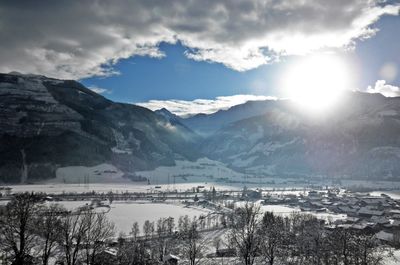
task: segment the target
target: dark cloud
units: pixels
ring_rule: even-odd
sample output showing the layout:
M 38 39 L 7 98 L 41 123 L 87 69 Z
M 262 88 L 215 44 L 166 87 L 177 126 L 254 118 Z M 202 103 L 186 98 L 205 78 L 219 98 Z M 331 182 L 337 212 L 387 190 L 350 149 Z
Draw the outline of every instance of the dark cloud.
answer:
M 31 1 L 13 0 L 0 3 L 0 72 L 17 71 L 41 74 L 65 78 L 79 78 L 97 75 L 108 75 L 114 73 L 112 65 L 120 59 L 138 55 L 162 57 L 163 53 L 157 49 L 160 42 L 174 43 L 179 40 L 189 48 L 186 53 L 189 58 L 217 62 L 239 71 L 247 70 L 272 61 L 279 56 L 291 54 L 302 54 L 322 49 L 334 49 L 352 46 L 355 39 L 371 37 L 377 31 L 370 26 L 385 14 L 398 15 L 400 5 L 383 4 L 380 0 L 373 1 L 357 0 L 317 1 L 293 0 L 289 1 L 267 0 L 254 0 L 220 1 L 210 0 L 188 1 L 179 0 L 93 1 Z

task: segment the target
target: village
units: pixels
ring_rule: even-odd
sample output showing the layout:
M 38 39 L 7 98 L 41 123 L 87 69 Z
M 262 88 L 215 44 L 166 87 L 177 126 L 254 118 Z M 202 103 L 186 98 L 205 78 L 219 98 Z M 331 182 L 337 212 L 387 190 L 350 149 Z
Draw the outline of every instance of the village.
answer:
M 355 192 L 335 187 L 320 187 L 297 189 L 272 189 L 274 190 L 244 188 L 240 190 L 218 190 L 214 188 L 208 189 L 203 186 L 195 186 L 190 189 L 183 191 L 161 189 L 160 185 L 146 192 L 130 192 L 120 193 L 116 192 L 100 193 L 95 191 L 83 193 L 41 194 L 43 201 L 50 201 L 62 203 L 66 201 L 87 201 L 80 209 L 93 209 L 97 207 L 109 208 L 112 201 L 146 201 L 152 203 L 178 202 L 187 207 L 199 207 L 210 210 L 210 215 L 215 219 L 232 211 L 241 202 L 247 201 L 258 203 L 263 206 L 283 206 L 287 208 L 287 215 L 291 210 L 298 213 L 322 215 L 322 219 L 327 229 L 339 228 L 362 231 L 375 234 L 375 237 L 383 243 L 396 247 L 400 247 L 400 200 L 394 199 L 384 193 L 373 196 L 365 192 Z M 4 188 L 0 191 L 0 213 L 4 212 L 6 203 L 14 195 L 10 189 Z M 332 218 L 328 216 L 339 216 L 339 218 Z

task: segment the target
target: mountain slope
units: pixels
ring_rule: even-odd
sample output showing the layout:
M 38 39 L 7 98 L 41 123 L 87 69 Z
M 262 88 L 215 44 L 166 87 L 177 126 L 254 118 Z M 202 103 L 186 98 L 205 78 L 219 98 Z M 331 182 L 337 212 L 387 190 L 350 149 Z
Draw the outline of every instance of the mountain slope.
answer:
M 180 118 L 180 122 L 186 125 L 197 133 L 206 136 L 210 136 L 219 129 L 228 124 L 237 121 L 259 115 L 263 114 L 273 107 L 277 104 L 280 104 L 275 100 L 265 100 L 263 101 L 249 101 L 245 103 L 234 106 L 226 110 L 220 110 L 214 113 L 210 114 L 199 114 L 186 118 Z
M 135 171 L 153 168 L 162 165 L 173 165 L 176 159 L 192 159 L 197 158 L 197 154 L 190 148 L 196 140 L 198 136 L 177 121 L 173 123 L 145 108 L 129 104 L 115 103 L 91 91 L 76 81 L 52 79 L 40 76 L 9 74 L 0 74 L 0 104 L 1 108 L 0 119 L 0 182 L 27 182 L 39 179 L 54 177 L 56 169 L 62 166 L 77 165 L 91 166 L 102 163 L 111 163 L 127 174 L 131 174 Z
M 266 175 L 314 175 L 347 176 L 365 178 L 400 177 L 400 98 L 386 98 L 379 94 L 349 93 L 340 105 L 329 114 L 317 117 L 305 113 L 284 101 L 277 102 L 273 108 L 269 108 L 265 114 L 231 123 L 219 130 L 203 144 L 203 150 L 211 158 L 225 162 L 232 167 L 248 173 Z

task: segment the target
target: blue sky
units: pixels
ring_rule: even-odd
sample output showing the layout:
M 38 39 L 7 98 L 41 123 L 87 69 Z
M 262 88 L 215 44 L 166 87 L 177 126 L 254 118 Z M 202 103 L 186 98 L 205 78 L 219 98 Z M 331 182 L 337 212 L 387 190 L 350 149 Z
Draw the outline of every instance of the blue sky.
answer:
M 343 68 L 352 78 L 351 88 L 381 93 L 387 96 L 400 96 L 400 59 L 398 44 L 400 40 L 400 0 L 303 0 L 299 1 L 287 0 L 274 1 L 254 0 L 208 0 L 188 1 L 172 0 L 90 1 L 46 0 L 31 2 L 15 0 L 0 2 L 0 39 L 5 41 L 0 42 L 0 72 L 17 72 L 43 75 L 56 78 L 77 80 L 108 98 L 118 102 L 140 103 L 157 100 L 160 106 L 184 105 L 195 99 L 214 99 L 220 96 L 245 95 L 285 96 L 282 80 L 297 80 L 301 81 L 296 93 L 311 96 L 321 93 L 317 88 L 335 84 Z M 346 64 L 340 69 L 332 67 L 334 60 L 318 67 L 307 65 L 307 60 L 316 56 L 322 57 L 332 52 Z M 217 99 L 224 104 L 232 99 L 234 103 L 240 102 L 237 97 L 230 98 Z M 209 101 L 200 102 L 196 105 L 208 105 Z M 303 80 L 298 74 L 307 75 Z M 306 64 L 309 69 L 302 69 Z
M 224 96 L 240 94 L 249 94 L 273 96 L 280 96 L 279 83 L 279 78 L 285 75 L 285 69 L 294 61 L 300 57 L 294 56 L 282 58 L 280 62 L 264 65 L 257 68 L 242 72 L 231 69 L 222 64 L 191 60 L 184 55 L 186 48 L 179 43 L 175 44 L 161 43 L 160 48 L 166 55 L 162 58 L 152 58 L 145 56 L 137 56 L 119 61 L 113 68 L 121 74 L 108 77 L 98 77 L 82 79 L 82 83 L 90 87 L 97 87 L 107 89 L 109 93 L 103 93 L 107 98 L 121 102 L 142 102 L 154 99 L 164 100 L 171 99 L 191 100 L 200 98 L 212 99 L 218 96 Z M 385 16 L 376 23 L 376 27 L 381 30 L 374 36 L 365 40 L 358 40 L 354 50 L 341 52 L 351 64 L 354 70 L 352 74 L 356 79 L 357 88 L 365 89 L 383 77 L 378 73 L 384 64 L 390 62 L 400 65 L 400 17 Z M 400 85 L 400 73 L 394 80 L 390 81 L 392 85 Z

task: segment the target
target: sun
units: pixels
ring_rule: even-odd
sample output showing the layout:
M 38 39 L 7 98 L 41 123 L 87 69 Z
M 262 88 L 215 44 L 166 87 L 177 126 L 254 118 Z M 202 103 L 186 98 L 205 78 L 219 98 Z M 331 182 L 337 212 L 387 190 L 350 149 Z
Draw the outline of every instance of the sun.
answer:
M 282 85 L 285 96 L 295 101 L 307 110 L 316 111 L 322 111 L 330 108 L 337 103 L 345 90 L 349 89 L 350 82 L 348 66 L 346 64 L 342 59 L 333 55 L 316 55 L 304 59 L 291 65 L 285 75 L 282 81 Z

